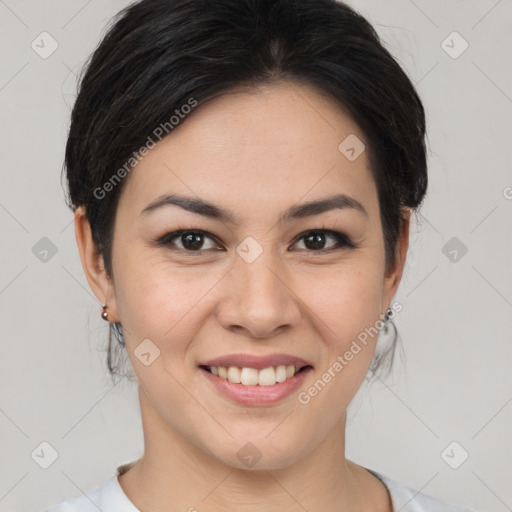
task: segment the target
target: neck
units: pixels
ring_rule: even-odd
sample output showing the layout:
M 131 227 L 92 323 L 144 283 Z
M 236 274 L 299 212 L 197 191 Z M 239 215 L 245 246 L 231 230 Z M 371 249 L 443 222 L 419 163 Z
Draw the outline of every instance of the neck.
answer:
M 345 434 L 346 412 L 341 416 L 322 443 L 297 462 L 282 469 L 264 470 L 235 468 L 227 465 L 190 442 L 177 432 L 169 428 L 150 406 L 144 394 L 140 392 L 145 444 L 145 453 L 130 470 L 119 477 L 119 481 L 125 493 L 137 508 L 154 512 L 194 511 L 209 512 L 220 510 L 243 512 L 295 510 L 339 510 L 388 512 L 392 510 L 389 495 L 383 484 L 369 472 L 345 458 Z

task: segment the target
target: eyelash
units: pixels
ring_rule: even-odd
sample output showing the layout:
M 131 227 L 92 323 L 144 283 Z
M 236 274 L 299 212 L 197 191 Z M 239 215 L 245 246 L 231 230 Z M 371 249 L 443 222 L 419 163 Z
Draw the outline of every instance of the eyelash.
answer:
M 296 240 L 293 245 L 309 235 L 316 234 L 326 234 L 330 235 L 336 239 L 337 244 L 333 247 L 326 249 L 311 250 L 303 249 L 307 252 L 313 253 L 331 253 L 346 248 L 357 248 L 357 246 L 351 241 L 349 237 L 342 233 L 332 230 L 327 229 L 322 227 L 309 230 L 302 233 Z M 199 234 L 216 241 L 215 237 L 209 233 L 199 228 L 190 227 L 186 229 L 179 228 L 177 231 L 170 232 L 159 238 L 155 241 L 160 245 L 167 246 L 171 250 L 183 252 L 192 255 L 197 255 L 205 252 L 212 251 L 212 249 L 202 249 L 195 251 L 183 249 L 176 247 L 170 247 L 175 239 L 186 233 Z

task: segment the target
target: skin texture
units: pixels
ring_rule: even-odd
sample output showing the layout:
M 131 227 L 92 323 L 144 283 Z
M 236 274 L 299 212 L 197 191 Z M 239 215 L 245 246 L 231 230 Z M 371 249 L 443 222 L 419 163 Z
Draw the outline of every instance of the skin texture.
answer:
M 94 245 L 82 207 L 76 211 L 75 229 L 80 255 L 89 284 L 100 302 L 108 304 L 109 320 L 122 322 L 128 353 L 137 376 L 145 443 L 145 456 L 118 480 L 128 497 L 141 511 L 225 510 L 248 511 L 316 510 L 391 511 L 391 502 L 385 486 L 369 472 L 345 458 L 345 411 L 364 379 L 374 353 L 376 336 L 306 406 L 297 402 L 297 393 L 306 390 L 348 349 L 359 333 L 381 319 L 397 290 L 402 275 L 408 244 L 410 211 L 405 211 L 407 226 L 399 239 L 400 254 L 394 269 L 385 276 L 384 246 L 376 186 L 369 171 L 366 151 L 350 162 L 337 148 L 350 133 L 365 141 L 364 133 L 332 102 L 311 87 L 282 82 L 248 91 L 229 93 L 202 105 L 151 150 L 128 176 L 116 214 L 113 248 L 114 281 L 109 280 Z M 259 355 L 282 352 L 307 359 L 314 368 L 297 392 L 272 406 L 243 406 L 219 394 L 197 366 L 204 360 L 237 352 Z M 141 217 L 141 211 L 164 192 L 198 197 L 233 211 L 240 223 L 231 225 L 168 205 Z M 342 192 L 362 202 L 368 217 L 353 209 L 339 209 L 279 224 L 280 213 L 294 205 L 328 197 Z M 202 254 L 194 253 L 180 237 L 164 247 L 154 241 L 173 230 L 195 228 L 208 232 Z M 328 251 L 337 241 L 326 234 L 324 249 L 316 250 L 303 237 L 305 231 L 322 228 L 342 232 L 358 247 Z M 160 349 L 160 356 L 146 367 L 133 353 L 143 339 L 149 339 Z M 235 250 L 250 235 L 264 251 L 253 263 L 246 263 Z M 247 442 L 252 442 L 263 456 L 250 470 L 236 454 Z

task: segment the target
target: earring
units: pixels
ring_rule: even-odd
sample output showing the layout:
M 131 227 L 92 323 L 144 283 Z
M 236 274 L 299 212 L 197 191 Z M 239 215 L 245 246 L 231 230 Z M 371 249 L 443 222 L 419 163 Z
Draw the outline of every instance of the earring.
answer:
M 389 331 L 389 322 L 391 315 L 394 312 L 390 309 L 392 308 L 388 308 L 385 314 L 383 321 L 384 321 L 383 328 L 383 333 L 385 336 L 388 335 Z
M 108 317 L 107 306 L 108 305 L 104 304 L 102 306 L 102 311 L 101 315 L 104 320 L 108 321 Z

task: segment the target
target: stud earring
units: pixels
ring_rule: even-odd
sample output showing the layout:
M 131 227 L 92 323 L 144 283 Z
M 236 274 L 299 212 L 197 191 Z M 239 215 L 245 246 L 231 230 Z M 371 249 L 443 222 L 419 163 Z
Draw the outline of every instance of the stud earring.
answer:
M 104 304 L 102 306 L 102 311 L 101 315 L 104 320 L 107 321 L 108 321 L 108 317 L 107 306 L 108 305 Z
M 384 317 L 383 332 L 385 336 L 389 334 L 389 325 L 391 316 L 393 313 L 394 312 L 390 309 L 392 308 L 388 308 L 386 312 Z

